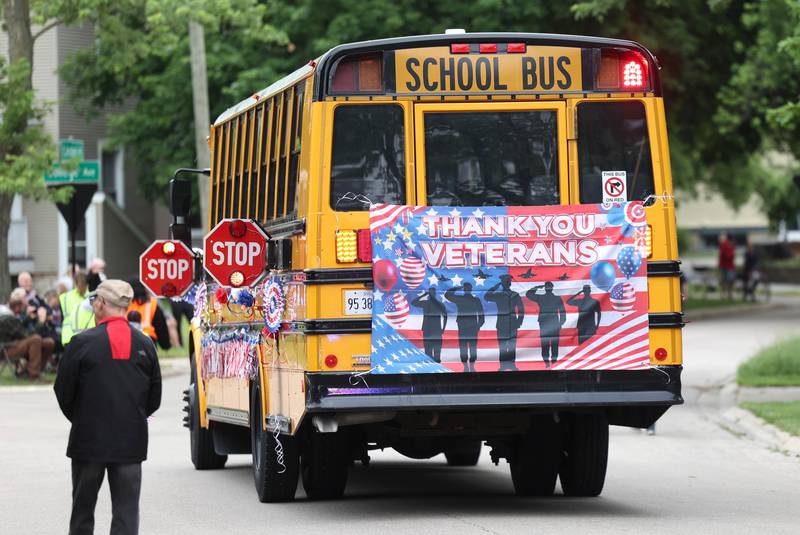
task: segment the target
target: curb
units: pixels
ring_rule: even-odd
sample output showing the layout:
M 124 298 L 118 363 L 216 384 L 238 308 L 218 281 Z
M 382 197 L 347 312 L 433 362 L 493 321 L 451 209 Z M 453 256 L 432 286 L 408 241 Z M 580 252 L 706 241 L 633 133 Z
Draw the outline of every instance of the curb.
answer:
M 786 304 L 771 302 L 773 303 L 751 304 L 747 304 L 696 309 L 684 312 L 685 317 L 688 322 L 705 319 L 710 319 L 729 316 L 744 312 L 759 312 L 786 307 Z
M 766 445 L 791 456 L 800 457 L 800 437 L 792 435 L 763 420 L 752 413 L 739 407 L 732 407 L 721 414 L 723 419 L 747 436 L 755 441 Z

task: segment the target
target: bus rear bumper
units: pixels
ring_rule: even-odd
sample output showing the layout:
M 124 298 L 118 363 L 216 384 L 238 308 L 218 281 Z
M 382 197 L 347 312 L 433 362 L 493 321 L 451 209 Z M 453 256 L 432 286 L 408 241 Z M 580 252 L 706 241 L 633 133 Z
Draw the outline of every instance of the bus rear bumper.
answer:
M 611 424 L 639 426 L 638 421 L 650 420 L 654 413 L 662 414 L 670 406 L 683 403 L 680 378 L 682 366 L 668 366 L 634 371 L 550 371 L 395 375 L 339 373 L 306 373 L 306 407 L 308 413 L 323 413 L 374 410 L 403 412 L 424 410 L 455 411 L 519 409 L 588 409 L 605 408 Z

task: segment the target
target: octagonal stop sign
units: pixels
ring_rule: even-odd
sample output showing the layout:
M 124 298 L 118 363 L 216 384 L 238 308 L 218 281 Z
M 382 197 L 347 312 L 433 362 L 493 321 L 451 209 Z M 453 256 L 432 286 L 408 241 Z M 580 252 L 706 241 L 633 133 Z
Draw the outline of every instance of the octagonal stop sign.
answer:
M 204 237 L 204 267 L 219 285 L 227 287 L 235 287 L 252 286 L 258 282 L 265 273 L 267 265 L 267 245 L 268 237 L 258 224 L 253 221 L 238 219 L 223 219 Z
M 194 255 L 190 248 L 182 242 L 173 240 L 159 240 L 151 244 L 140 257 L 139 271 L 141 283 L 154 295 L 158 297 L 174 297 L 183 295 L 193 284 Z

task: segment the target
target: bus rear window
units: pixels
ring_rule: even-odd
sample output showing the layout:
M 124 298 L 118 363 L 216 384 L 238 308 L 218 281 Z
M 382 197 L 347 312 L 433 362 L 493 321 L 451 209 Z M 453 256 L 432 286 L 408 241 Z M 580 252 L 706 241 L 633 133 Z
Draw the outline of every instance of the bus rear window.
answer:
M 426 113 L 424 126 L 427 187 L 427 204 L 432 205 L 495 206 L 549 205 L 559 204 L 557 141 L 557 118 L 554 110 L 515 112 Z
M 354 105 L 337 107 L 334 113 L 334 122 L 331 167 L 331 207 L 338 211 L 367 211 L 370 203 L 383 203 L 403 205 L 406 201 L 404 145 L 404 115 L 402 107 L 397 105 Z
M 602 180 L 602 171 L 624 171 L 626 176 L 628 200 L 643 200 L 654 193 L 654 181 L 645 110 L 643 104 L 637 101 L 626 102 L 603 102 L 583 103 L 578 105 L 578 144 L 580 175 L 580 203 L 603 203 Z

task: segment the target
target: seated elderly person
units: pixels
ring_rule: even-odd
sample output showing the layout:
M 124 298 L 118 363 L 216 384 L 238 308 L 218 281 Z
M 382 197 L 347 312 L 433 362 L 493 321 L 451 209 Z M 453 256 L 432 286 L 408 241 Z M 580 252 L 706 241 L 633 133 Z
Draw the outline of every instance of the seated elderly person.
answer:
M 6 345 L 6 352 L 9 358 L 16 360 L 27 359 L 27 365 L 24 369 L 18 370 L 18 375 L 25 376 L 35 381 L 40 375 L 46 364 L 51 361 L 55 345 L 53 338 L 44 338 L 40 335 L 27 332 L 22 319 L 26 314 L 27 303 L 24 299 L 12 294 L 8 306 L 11 314 L 0 314 L 0 344 Z M 37 319 L 46 320 L 46 314 L 42 314 L 43 309 L 39 309 L 39 315 Z

